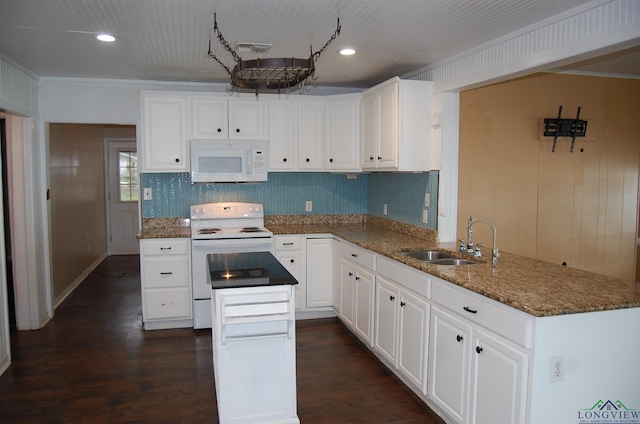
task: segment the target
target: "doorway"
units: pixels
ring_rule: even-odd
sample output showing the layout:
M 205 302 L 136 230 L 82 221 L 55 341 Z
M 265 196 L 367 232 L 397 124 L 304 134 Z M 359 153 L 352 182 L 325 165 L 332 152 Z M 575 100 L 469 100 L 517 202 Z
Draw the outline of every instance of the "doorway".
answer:
M 139 243 L 136 237 L 139 226 L 138 224 L 139 196 L 140 191 L 136 145 L 135 140 L 107 140 L 107 164 L 105 168 L 108 174 L 105 179 L 107 183 L 107 201 L 108 231 L 109 235 L 108 246 L 109 255 L 139 254 Z

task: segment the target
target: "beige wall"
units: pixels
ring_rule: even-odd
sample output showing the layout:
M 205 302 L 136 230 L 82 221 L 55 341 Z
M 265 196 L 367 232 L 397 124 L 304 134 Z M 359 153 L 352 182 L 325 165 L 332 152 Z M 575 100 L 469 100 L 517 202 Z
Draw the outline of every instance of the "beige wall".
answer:
M 556 263 L 566 262 L 568 266 L 626 279 L 634 280 L 638 215 L 638 173 L 640 162 L 640 81 L 634 80 L 555 74 L 539 74 L 532 76 L 461 93 L 458 237 L 467 239 L 466 223 L 469 216 L 490 218 L 498 225 L 498 245 L 502 250 Z M 564 118 L 574 117 L 578 106 L 582 107 L 581 118 L 589 121 L 586 139 L 577 139 L 574 153 L 569 153 L 570 139 L 560 139 L 556 152 L 552 153 L 552 139 L 542 137 L 541 119 L 556 117 L 561 104 Z M 474 229 L 474 240 L 489 245 L 492 239 L 487 227 L 479 223 Z
M 135 137 L 135 127 L 74 124 L 49 124 L 50 185 L 51 195 L 52 272 L 54 303 L 58 303 L 60 298 L 91 265 L 107 252 L 107 242 L 104 163 L 104 137 Z

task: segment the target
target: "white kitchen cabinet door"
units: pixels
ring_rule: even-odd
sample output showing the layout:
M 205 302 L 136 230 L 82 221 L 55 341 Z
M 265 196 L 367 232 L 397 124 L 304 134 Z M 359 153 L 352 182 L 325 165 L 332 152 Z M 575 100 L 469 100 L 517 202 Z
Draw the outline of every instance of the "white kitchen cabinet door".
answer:
M 378 146 L 378 157 L 377 168 L 398 168 L 398 150 L 399 136 L 398 121 L 399 117 L 398 102 L 399 88 L 397 84 L 390 84 L 381 89 L 378 93 L 379 99 L 379 104 L 378 131 L 379 135 Z
M 274 238 L 274 255 L 287 270 L 299 282 L 294 286 L 295 296 L 295 306 L 296 310 L 305 310 L 306 288 L 306 262 L 305 237 L 298 235 L 276 235 Z
M 229 114 L 229 139 L 250 140 L 266 140 L 265 122 L 266 118 L 265 114 L 267 109 L 266 100 L 251 98 L 245 99 L 236 99 L 228 100 Z
M 398 369 L 424 394 L 426 394 L 426 374 L 428 353 L 430 305 L 425 301 L 403 290 L 400 295 L 399 339 L 398 360 Z
M 376 169 L 379 156 L 379 115 L 378 111 L 379 103 L 379 98 L 377 93 L 370 93 L 363 96 L 363 129 L 361 151 L 361 160 L 360 164 L 362 169 Z
M 381 277 L 377 275 L 376 286 L 375 319 L 375 328 L 374 347 L 377 351 L 397 368 L 397 350 L 398 316 L 397 312 L 400 294 L 398 287 Z
M 355 95 L 345 95 L 327 96 L 324 100 L 325 155 L 324 166 L 325 170 L 359 171 L 360 117 L 361 98 L 359 94 Z
M 296 170 L 297 164 L 295 150 L 294 128 L 296 100 L 269 100 L 269 123 L 269 169 L 277 171 L 291 171 Z
M 354 286 L 354 281 L 355 271 L 353 265 L 341 258 L 340 263 L 340 285 L 341 299 L 339 315 L 348 327 L 354 327 L 355 311 Z
M 297 100 L 297 116 L 298 130 L 297 134 L 298 146 L 298 169 L 306 171 L 317 171 L 323 169 L 323 159 L 324 131 L 323 124 L 324 118 L 323 101 L 319 98 L 310 98 L 306 97 Z
M 193 97 L 191 100 L 191 120 L 192 130 L 191 139 L 228 139 L 228 107 L 226 98 L 204 97 Z
M 159 95 L 150 95 L 142 94 L 142 147 L 141 154 L 143 158 L 139 172 L 187 172 L 189 168 L 189 161 L 187 143 L 187 109 L 186 98 L 182 96 Z
M 429 398 L 459 424 L 465 423 L 467 415 L 467 399 L 469 376 L 469 369 L 470 337 L 471 329 L 469 325 L 434 305 L 431 314 L 430 344 L 428 386 Z
M 528 365 L 528 355 L 513 347 L 507 342 L 487 332 L 475 329 L 473 335 L 470 397 L 469 424 L 493 423 L 498 424 L 525 423 L 525 404 L 524 394 L 526 390 L 525 384 Z
M 305 280 L 300 278 L 300 276 L 303 272 L 302 267 L 303 259 L 301 256 L 301 252 L 297 251 L 292 251 L 288 252 L 275 252 L 274 255 L 287 270 L 298 282 L 298 284 L 294 285 L 296 303 L 295 304 L 296 310 L 304 308 L 304 304 L 302 301 L 304 297 L 305 287 Z
M 373 345 L 373 330 L 374 324 L 373 320 L 375 289 L 375 278 L 374 274 L 358 267 L 355 267 L 356 273 L 354 277 L 355 299 L 356 308 L 355 315 L 354 329 L 370 347 Z
M 332 306 L 332 279 L 333 273 L 332 262 L 333 258 L 332 251 L 332 238 L 314 238 L 306 240 L 307 260 L 307 271 L 306 279 L 307 283 L 306 304 L 307 308 L 328 307 Z

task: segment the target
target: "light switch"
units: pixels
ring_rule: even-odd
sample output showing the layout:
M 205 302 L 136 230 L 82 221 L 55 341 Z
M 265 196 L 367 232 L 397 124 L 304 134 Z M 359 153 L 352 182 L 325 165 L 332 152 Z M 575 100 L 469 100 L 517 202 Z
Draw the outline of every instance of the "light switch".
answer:
M 143 199 L 146 200 L 152 200 L 152 189 L 150 188 L 144 188 L 143 195 Z

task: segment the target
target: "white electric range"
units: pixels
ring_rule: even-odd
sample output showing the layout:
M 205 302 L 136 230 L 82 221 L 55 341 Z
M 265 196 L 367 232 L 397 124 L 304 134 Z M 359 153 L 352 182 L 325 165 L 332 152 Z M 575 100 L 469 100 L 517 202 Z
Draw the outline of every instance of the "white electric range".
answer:
M 194 325 L 194 329 L 212 328 L 212 319 L 211 300 L 212 290 L 207 278 L 208 272 L 207 255 L 217 253 L 236 253 L 273 251 L 272 233 L 264 227 L 264 212 L 262 204 L 237 202 L 221 202 L 195 205 L 191 206 L 192 282 Z

